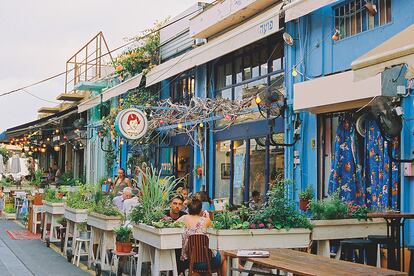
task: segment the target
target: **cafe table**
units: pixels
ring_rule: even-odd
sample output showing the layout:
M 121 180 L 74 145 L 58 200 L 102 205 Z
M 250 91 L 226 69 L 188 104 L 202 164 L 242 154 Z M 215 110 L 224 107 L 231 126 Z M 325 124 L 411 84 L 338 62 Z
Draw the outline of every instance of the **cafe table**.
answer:
M 406 213 L 396 212 L 390 211 L 392 212 L 378 212 L 368 213 L 368 218 L 382 218 L 386 220 L 387 226 L 387 236 L 392 239 L 395 243 L 395 247 L 397 250 L 397 263 L 389 263 L 388 266 L 389 268 L 401 270 L 405 267 L 405 256 L 404 251 L 401 253 L 405 246 L 404 235 L 404 227 L 406 219 L 414 219 L 414 213 Z M 402 266 L 400 265 L 402 260 Z
M 323 256 L 310 254 L 308 253 L 290 249 L 263 249 L 270 253 L 269 257 L 261 258 L 254 258 L 250 257 L 246 258 L 239 258 L 237 255 L 237 251 L 224 251 L 223 254 L 228 259 L 227 270 L 227 276 L 231 275 L 235 272 L 242 272 L 247 275 L 250 273 L 260 275 L 281 275 L 277 273 L 282 271 L 291 275 L 314 276 L 336 276 L 349 275 L 356 276 L 369 275 L 386 276 L 407 275 L 407 273 L 403 272 L 355 263 L 339 260 L 327 258 Z M 254 271 L 247 269 L 236 268 L 231 269 L 233 259 L 241 259 L 245 261 L 272 270 L 272 273 L 270 273 L 259 271 Z

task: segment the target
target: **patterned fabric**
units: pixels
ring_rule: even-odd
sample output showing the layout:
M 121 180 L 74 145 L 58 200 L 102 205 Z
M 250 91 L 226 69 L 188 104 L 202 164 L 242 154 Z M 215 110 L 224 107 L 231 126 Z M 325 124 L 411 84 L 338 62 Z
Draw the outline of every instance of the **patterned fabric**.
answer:
M 366 144 L 366 172 L 365 183 L 367 194 L 367 206 L 380 209 L 387 208 L 389 205 L 388 189 L 390 180 L 390 160 L 388 152 L 389 148 L 388 144 L 384 139 L 377 124 L 374 120 L 366 121 L 366 126 L 367 132 L 365 146 Z M 399 173 L 399 167 L 394 161 L 393 164 L 391 173 L 392 175 L 392 202 L 391 207 L 396 210 L 397 204 Z M 399 146 L 398 139 L 395 139 L 392 144 L 393 145 L 392 154 L 395 157 L 398 151 Z
M 340 195 L 343 201 L 356 205 L 360 205 L 364 204 L 364 197 L 362 175 L 362 167 L 357 149 L 357 141 L 355 135 L 355 128 L 352 123 L 350 114 L 345 115 L 340 117 L 336 135 L 329 185 L 329 194 L 338 190 L 340 190 Z

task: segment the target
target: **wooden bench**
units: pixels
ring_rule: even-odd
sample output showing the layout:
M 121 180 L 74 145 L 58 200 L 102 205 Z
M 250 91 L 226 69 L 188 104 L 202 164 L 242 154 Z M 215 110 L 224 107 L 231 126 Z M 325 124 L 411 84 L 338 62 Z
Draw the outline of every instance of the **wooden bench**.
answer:
M 245 265 L 246 272 L 251 269 L 253 263 L 254 264 L 274 270 L 280 270 L 295 275 L 316 276 L 349 275 L 355 276 L 360 275 L 407 275 L 407 273 L 385 269 L 333 259 L 329 259 L 325 257 L 311 254 L 290 249 L 264 249 L 270 252 L 270 257 L 266 258 L 237 258 L 237 251 L 224 251 L 223 254 L 227 257 L 228 265 L 227 275 L 231 275 L 232 259 L 240 259 L 245 260 L 247 265 Z M 234 271 L 241 270 L 236 268 Z

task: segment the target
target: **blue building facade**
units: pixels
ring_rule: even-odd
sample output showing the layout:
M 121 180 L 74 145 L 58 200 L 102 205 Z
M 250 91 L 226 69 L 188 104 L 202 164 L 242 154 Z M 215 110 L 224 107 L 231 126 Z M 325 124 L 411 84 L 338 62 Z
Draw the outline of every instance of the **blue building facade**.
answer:
M 342 104 L 324 105 L 326 100 L 320 97 L 321 106 L 317 107 L 313 106 L 298 108 L 294 106 L 300 99 L 295 98 L 303 95 L 306 91 L 304 82 L 317 85 L 308 89 L 309 93 L 330 95 L 335 94 L 339 86 L 343 84 L 341 77 L 354 69 L 352 64 L 362 56 L 393 37 L 414 23 L 414 1 L 374 1 L 376 8 L 376 14 L 371 16 L 361 1 L 345 1 L 337 1 L 329 6 L 315 6 L 315 10 L 308 13 L 303 12 L 302 16 L 288 18 L 287 12 L 286 32 L 294 38 L 293 45 L 285 45 L 286 70 L 287 114 L 285 125 L 286 142 L 291 142 L 294 136 L 292 122 L 298 111 L 301 119 L 301 138 L 293 148 L 285 148 L 285 172 L 287 178 L 293 179 L 298 189 L 292 193 L 292 198 L 298 201 L 297 192 L 311 186 L 319 198 L 326 196 L 333 182 L 332 173 L 336 168 L 332 160 L 335 156 L 335 133 L 340 130 L 341 119 L 348 113 L 355 117 L 377 100 L 376 96 L 367 102 L 363 101 L 358 104 L 350 98 L 351 105 L 347 107 Z M 397 97 L 404 110 L 402 131 L 398 143 L 394 145 L 403 159 L 412 159 L 413 138 L 412 131 L 412 109 L 413 99 L 410 93 L 409 78 L 401 78 L 409 64 L 398 67 L 395 79 L 399 78 L 405 88 L 404 97 Z M 400 181 L 400 189 L 396 192 L 392 186 L 393 196 L 400 196 L 400 206 L 393 205 L 405 212 L 414 212 L 414 205 L 409 202 L 414 193 L 412 176 L 404 172 L 404 163 L 394 162 L 393 177 L 392 183 Z M 362 171 L 369 175 L 365 168 L 371 164 L 369 160 L 369 144 L 363 144 L 360 154 Z M 369 186 L 363 173 L 360 184 L 369 204 L 375 205 L 371 200 L 373 191 L 365 189 Z M 407 238 L 410 243 L 414 243 L 414 225 L 411 221 L 406 227 Z M 383 89 L 385 80 L 393 68 L 382 71 Z M 357 87 L 360 83 L 356 80 L 350 87 Z M 329 82 L 328 78 L 334 80 L 337 76 L 337 82 Z M 326 87 L 327 82 L 333 85 Z M 320 89 L 320 94 L 314 91 Z M 383 172 L 380 169 L 380 179 Z M 300 8 L 300 4 L 294 8 Z M 385 193 L 380 195 L 386 197 Z

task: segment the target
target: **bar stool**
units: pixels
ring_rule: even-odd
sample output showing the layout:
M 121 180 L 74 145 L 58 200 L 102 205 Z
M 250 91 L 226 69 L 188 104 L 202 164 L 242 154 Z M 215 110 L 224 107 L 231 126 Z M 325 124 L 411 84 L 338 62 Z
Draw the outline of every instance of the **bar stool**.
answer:
M 385 245 L 387 249 L 387 258 L 388 264 L 392 264 L 391 265 L 396 263 L 395 249 L 393 241 L 393 239 L 385 235 L 368 235 L 368 239 L 372 241 L 377 244 L 377 267 L 381 268 L 381 256 L 380 251 L 381 245 Z
M 72 262 L 74 265 L 76 262 L 76 266 L 79 267 L 80 257 L 83 256 L 88 256 L 89 249 L 90 243 L 90 239 L 76 238 L 75 243 L 75 245 L 74 254 Z M 84 246 L 85 250 L 83 252 L 82 250 L 82 246 Z
M 128 253 L 120 252 L 115 251 L 117 250 L 112 250 L 112 256 L 110 268 L 110 273 L 112 273 L 112 268 L 114 267 L 116 270 L 117 276 L 118 274 L 118 269 L 119 261 L 122 257 L 127 258 L 128 262 L 129 260 L 130 270 L 130 275 L 133 275 L 133 266 L 135 262 L 134 257 L 135 259 L 136 252 L 132 251 Z
M 345 240 L 340 242 L 341 252 L 338 252 L 340 258 L 347 261 L 351 261 L 363 264 L 367 264 L 372 266 L 376 266 L 376 244 L 372 241 L 364 239 L 351 239 L 349 240 Z M 356 251 L 359 253 L 356 255 Z

